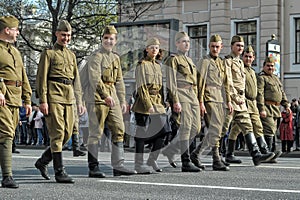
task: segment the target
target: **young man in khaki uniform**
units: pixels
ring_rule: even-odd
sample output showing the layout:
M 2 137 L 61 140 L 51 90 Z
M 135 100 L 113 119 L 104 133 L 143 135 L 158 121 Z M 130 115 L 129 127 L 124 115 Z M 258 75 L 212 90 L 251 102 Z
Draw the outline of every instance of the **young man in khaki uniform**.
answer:
M 84 114 L 84 108 L 82 103 L 81 88 L 78 70 L 76 62 L 76 55 L 66 47 L 71 39 L 72 28 L 68 21 L 63 20 L 59 22 L 56 32 L 57 41 L 55 43 L 52 49 L 47 49 L 42 52 L 39 63 L 37 75 L 36 90 L 40 103 L 40 110 L 45 115 L 46 123 L 50 140 L 50 146 L 35 163 L 36 168 L 40 170 L 42 176 L 46 179 L 50 179 L 47 169 L 48 164 L 53 158 L 53 165 L 55 173 L 55 178 L 58 183 L 74 183 L 73 178 L 68 175 L 64 169 L 62 157 L 62 148 L 64 144 L 68 142 L 72 134 L 75 120 L 74 113 L 75 103 L 76 103 L 79 115 Z
M 104 178 L 105 174 L 99 169 L 98 152 L 99 140 L 102 138 L 105 122 L 112 133 L 112 146 L 111 161 L 113 169 L 113 175 L 115 176 L 136 174 L 135 170 L 130 170 L 124 167 L 124 149 L 123 145 L 124 135 L 124 128 L 123 115 L 126 111 L 125 88 L 122 73 L 122 69 L 119 56 L 113 51 L 113 49 L 117 41 L 117 31 L 114 26 L 106 26 L 102 36 L 102 44 L 99 50 L 95 50 L 89 58 L 86 67 L 85 65 L 88 75 L 88 80 L 81 80 L 84 81 L 88 81 L 88 85 L 84 90 L 84 98 L 87 104 L 87 108 L 89 117 L 89 127 L 88 150 L 88 157 L 89 177 Z
M 252 64 L 255 59 L 255 53 L 251 45 L 249 45 L 244 51 L 242 55 L 242 59 L 244 64 L 245 70 L 246 81 L 245 94 L 245 102 L 247 106 L 248 112 L 250 116 L 252 124 L 255 137 L 258 145 L 262 154 L 267 154 L 269 153 L 269 149 L 264 138 L 263 133 L 263 127 L 260 119 L 259 112 L 257 106 L 256 100 L 257 94 L 257 80 L 255 72 L 252 67 Z M 231 129 L 228 139 L 231 140 L 236 141 L 238 135 L 241 131 L 241 129 L 237 126 L 236 126 Z M 275 151 L 275 156 L 269 161 L 267 162 L 275 162 L 275 160 L 281 153 L 282 152 L 278 151 L 276 153 Z
M 257 106 L 259 111 L 260 117 L 263 127 L 263 131 L 265 139 L 269 149 L 272 149 L 273 138 L 275 135 L 277 128 L 277 121 L 281 116 L 280 105 L 284 107 L 287 113 L 292 113 L 289 102 L 283 89 L 282 84 L 277 76 L 272 73 L 275 71 L 275 61 L 273 57 L 267 57 L 264 62 L 263 70 L 258 74 L 257 81 L 258 90 L 257 99 Z
M 15 48 L 14 44 L 19 33 L 18 27 L 20 22 L 13 16 L 2 16 L 0 19 L 0 81 L 0 164 L 2 172 L 2 187 L 11 188 L 17 188 L 19 187 L 12 177 L 12 145 L 15 134 L 15 130 L 19 121 L 19 107 L 22 106 L 22 99 L 24 100 L 27 116 L 31 115 L 31 96 L 32 92 L 28 80 L 20 52 Z
M 224 102 L 225 102 L 231 114 L 232 110 L 233 110 L 231 102 L 230 94 L 229 81 L 227 76 L 227 72 L 222 59 L 218 56 L 223 46 L 222 40 L 219 35 L 213 35 L 210 39 L 209 45 L 210 53 L 199 61 L 199 86 L 198 93 L 200 105 L 201 114 L 205 119 L 206 124 L 208 129 L 208 133 L 206 135 L 203 140 L 196 149 L 192 152 L 191 157 L 192 162 L 199 168 L 204 168 L 200 161 L 199 157 L 204 150 L 208 147 L 212 147 L 213 165 L 213 170 L 220 171 L 228 171 L 229 167 L 224 165 L 219 155 L 219 142 L 224 121 L 225 117 L 224 108 Z M 222 91 L 225 91 L 225 101 L 223 96 Z
M 177 49 L 177 54 L 173 54 L 167 58 L 165 64 L 167 67 L 166 82 L 169 93 L 170 101 L 173 106 L 172 111 L 179 116 L 178 120 L 180 124 L 178 132 L 178 136 L 162 153 L 167 156 L 170 163 L 173 167 L 177 167 L 174 161 L 174 156 L 177 151 L 177 146 L 180 147 L 182 167 L 182 172 L 198 172 L 202 169 L 194 166 L 190 159 L 190 154 L 189 150 L 190 144 L 196 135 L 200 133 L 201 125 L 200 109 L 197 94 L 198 94 L 197 71 L 196 67 L 191 58 L 186 55 L 190 48 L 190 39 L 186 32 L 178 32 L 175 36 L 175 42 Z
M 242 37 L 237 35 L 232 37 L 231 44 L 231 52 L 225 59 L 224 63 L 228 71 L 232 78 L 230 82 L 231 84 L 231 95 L 232 103 L 234 111 L 233 110 L 231 125 L 233 129 L 236 126 L 241 129 L 246 141 L 247 147 L 249 148 L 249 152 L 252 158 L 254 165 L 259 165 L 263 161 L 267 161 L 273 158 L 275 154 L 273 153 L 261 154 L 256 140 L 253 132 L 253 128 L 250 116 L 247 110 L 247 107 L 245 103 L 245 90 L 246 84 L 245 79 L 246 79 L 244 66 L 243 62 L 240 58 L 240 56 L 243 52 L 244 48 L 244 41 Z M 234 140 L 229 140 L 228 146 L 228 150 L 226 154 L 226 162 L 228 162 L 228 158 L 233 158 Z

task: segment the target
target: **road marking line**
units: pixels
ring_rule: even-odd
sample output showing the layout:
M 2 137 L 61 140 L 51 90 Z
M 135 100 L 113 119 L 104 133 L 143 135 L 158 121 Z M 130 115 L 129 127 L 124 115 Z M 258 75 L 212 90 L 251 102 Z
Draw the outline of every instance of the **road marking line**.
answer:
M 128 181 L 114 180 L 98 180 L 98 182 L 118 183 L 127 184 L 147 185 L 164 186 L 178 187 L 201 188 L 217 189 L 230 190 L 235 190 L 254 191 L 271 192 L 290 193 L 299 193 L 300 195 L 300 190 L 288 190 L 274 189 L 270 189 L 252 188 L 234 187 L 221 186 L 217 186 L 199 185 L 179 184 L 161 183 L 143 182 Z

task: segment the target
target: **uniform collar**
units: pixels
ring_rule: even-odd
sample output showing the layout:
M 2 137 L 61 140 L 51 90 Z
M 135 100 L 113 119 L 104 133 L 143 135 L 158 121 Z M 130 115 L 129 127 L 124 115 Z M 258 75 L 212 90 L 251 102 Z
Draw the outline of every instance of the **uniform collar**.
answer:
M 152 58 L 148 56 L 146 56 L 145 59 L 147 61 L 154 62 L 152 63 L 156 62 L 155 58 Z
M 230 54 L 230 56 L 233 58 L 240 59 L 240 56 L 236 56 L 232 51 Z
M 211 55 L 211 53 L 209 53 L 209 56 L 214 60 L 215 60 L 219 57 Z
M 57 43 L 54 44 L 54 49 L 58 49 L 62 50 L 66 49 L 66 47 L 61 45 Z
M 106 49 L 102 46 L 101 45 L 100 51 L 103 53 L 109 54 L 113 51 L 110 51 Z

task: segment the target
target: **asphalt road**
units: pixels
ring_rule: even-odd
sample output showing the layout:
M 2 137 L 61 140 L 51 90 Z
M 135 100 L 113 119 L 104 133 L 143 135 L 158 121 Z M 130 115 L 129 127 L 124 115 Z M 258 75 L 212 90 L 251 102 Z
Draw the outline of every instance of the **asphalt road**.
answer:
M 50 199 L 87 199 L 91 200 L 102 199 L 163 199 L 182 199 L 186 200 L 193 199 L 207 199 L 211 200 L 216 199 L 220 200 L 227 199 L 248 199 L 282 199 L 291 199 L 293 200 L 300 199 L 300 158 L 288 157 L 281 157 L 278 164 L 265 164 L 254 167 L 249 156 L 241 156 L 242 164 L 231 165 L 229 172 L 220 172 L 212 171 L 211 164 L 211 156 L 205 156 L 202 160 L 207 167 L 205 171 L 198 173 L 184 173 L 180 172 L 180 168 L 171 168 L 168 164 L 167 160 L 164 156 L 160 155 L 159 160 L 159 165 L 163 167 L 164 172 L 150 175 L 137 175 L 131 176 L 113 177 L 110 165 L 110 153 L 104 152 L 100 152 L 99 157 L 101 160 L 101 167 L 107 175 L 107 178 L 100 179 L 87 177 L 88 171 L 86 157 L 73 157 L 72 152 L 66 151 L 63 152 L 65 165 L 67 172 L 75 178 L 75 184 L 59 184 L 54 181 L 52 162 L 49 166 L 49 171 L 51 175 L 51 180 L 44 180 L 33 166 L 35 161 L 42 153 L 43 149 L 21 149 L 21 154 L 13 154 L 13 167 L 14 177 L 20 186 L 19 189 L 14 189 L 0 188 L 0 199 L 19 199 L 23 200 Z M 126 151 L 126 166 L 133 169 L 133 153 Z

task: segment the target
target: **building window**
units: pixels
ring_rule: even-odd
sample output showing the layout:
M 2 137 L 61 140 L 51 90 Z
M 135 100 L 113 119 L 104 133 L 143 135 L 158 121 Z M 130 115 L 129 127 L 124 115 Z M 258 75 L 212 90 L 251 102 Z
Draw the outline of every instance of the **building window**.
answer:
M 191 46 L 189 53 L 189 55 L 193 60 L 196 63 L 204 56 L 207 54 L 207 25 L 200 25 L 196 26 L 188 26 L 188 35 L 190 36 Z
M 251 45 L 255 51 L 257 48 L 257 22 L 255 21 L 244 21 L 242 22 L 236 22 L 236 35 L 239 35 L 243 37 L 244 38 L 245 46 L 246 49 L 246 46 Z M 252 65 L 255 66 L 256 66 L 256 60 L 255 60 Z M 256 57 L 258 57 L 257 54 L 258 54 L 256 50 Z
M 300 64 L 300 18 L 296 18 L 295 21 L 295 62 L 296 64 Z

